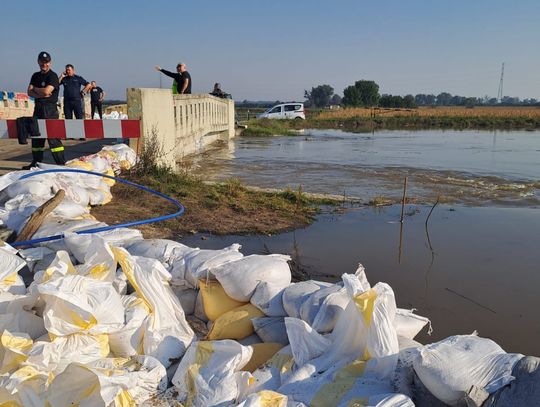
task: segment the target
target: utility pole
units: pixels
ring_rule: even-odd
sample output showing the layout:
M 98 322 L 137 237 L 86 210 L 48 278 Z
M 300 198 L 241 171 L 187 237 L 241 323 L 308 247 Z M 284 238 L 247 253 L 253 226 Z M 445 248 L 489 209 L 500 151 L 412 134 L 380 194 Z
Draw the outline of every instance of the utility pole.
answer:
M 504 61 L 502 64 L 500 81 L 499 85 L 498 94 L 497 98 L 499 103 L 502 103 L 503 95 L 503 87 L 504 69 Z

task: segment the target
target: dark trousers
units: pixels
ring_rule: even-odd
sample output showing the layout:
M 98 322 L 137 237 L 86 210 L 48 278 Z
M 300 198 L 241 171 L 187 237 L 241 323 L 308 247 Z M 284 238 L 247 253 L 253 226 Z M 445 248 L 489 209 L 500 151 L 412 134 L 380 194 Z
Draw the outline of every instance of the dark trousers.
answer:
M 84 115 L 83 114 L 82 101 L 81 99 L 69 100 L 65 100 L 64 98 L 64 107 L 63 107 L 65 119 L 73 119 L 73 114 L 75 114 L 75 118 L 78 119 L 83 119 Z
M 47 103 L 45 104 L 35 104 L 33 117 L 40 119 L 59 119 L 59 113 L 56 103 Z M 60 139 L 47 139 L 54 160 L 57 165 L 65 165 L 64 151 L 64 147 Z M 43 161 L 43 159 L 45 148 L 45 139 L 32 139 L 32 150 L 33 164 Z
M 92 118 L 93 120 L 96 109 L 101 120 L 102 118 L 102 102 L 91 102 L 91 120 Z

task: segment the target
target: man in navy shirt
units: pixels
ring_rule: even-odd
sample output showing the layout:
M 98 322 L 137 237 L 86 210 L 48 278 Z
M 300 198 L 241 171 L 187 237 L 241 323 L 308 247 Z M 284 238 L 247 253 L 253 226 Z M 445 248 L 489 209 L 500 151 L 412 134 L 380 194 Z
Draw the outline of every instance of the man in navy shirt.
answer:
M 95 81 L 91 81 L 91 88 L 90 92 L 91 98 L 91 117 L 93 120 L 96 109 L 99 115 L 100 119 L 102 119 L 102 102 L 105 96 L 105 92 L 97 85 Z
M 58 119 L 59 115 L 57 106 L 59 89 L 59 78 L 55 72 L 51 70 L 51 55 L 47 52 L 40 52 L 38 56 L 38 62 L 40 70 L 32 75 L 27 91 L 28 95 L 34 98 L 35 102 L 33 116 L 39 119 Z M 43 161 L 45 139 L 32 139 L 32 155 L 33 159 L 30 165 L 23 167 L 23 169 L 28 169 L 35 166 L 39 162 Z M 48 141 L 55 163 L 61 165 L 65 165 L 64 152 L 64 148 L 60 139 L 53 139 L 49 138 Z
M 77 119 L 83 119 L 83 95 L 88 92 L 91 86 L 84 78 L 76 74 L 72 64 L 67 64 L 65 72 L 62 73 L 59 80 L 60 84 L 64 86 L 64 113 L 65 119 L 72 119 L 74 113 L 76 118 Z

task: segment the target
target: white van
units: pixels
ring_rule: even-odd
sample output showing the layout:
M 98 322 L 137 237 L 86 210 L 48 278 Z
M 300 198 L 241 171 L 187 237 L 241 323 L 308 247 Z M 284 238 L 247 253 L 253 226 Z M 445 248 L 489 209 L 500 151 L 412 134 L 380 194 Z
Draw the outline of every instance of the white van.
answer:
M 281 119 L 305 119 L 304 107 L 303 103 L 295 102 L 291 102 L 289 103 L 285 103 L 274 106 L 262 113 L 256 116 L 258 118 Z

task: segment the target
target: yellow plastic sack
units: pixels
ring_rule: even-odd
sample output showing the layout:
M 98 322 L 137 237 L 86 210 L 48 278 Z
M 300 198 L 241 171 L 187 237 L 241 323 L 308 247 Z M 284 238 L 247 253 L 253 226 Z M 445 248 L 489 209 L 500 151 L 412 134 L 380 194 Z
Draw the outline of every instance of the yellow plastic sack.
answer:
M 254 332 L 254 328 L 251 319 L 260 317 L 264 315 L 260 310 L 251 304 L 247 304 L 239 307 L 227 312 L 215 320 L 210 331 L 207 336 L 207 340 L 232 339 L 242 339 L 250 335 Z
M 214 321 L 227 312 L 246 304 L 235 300 L 228 296 L 219 282 L 211 280 L 200 279 L 199 284 L 200 290 L 203 302 L 204 311 L 207 317 L 210 321 Z
M 242 370 L 251 372 L 252 373 L 258 368 L 265 363 L 271 359 L 279 350 L 283 348 L 283 344 L 277 343 L 273 343 L 270 342 L 266 343 L 262 343 L 250 345 L 253 349 L 253 354 L 249 362 L 244 366 Z
M 13 334 L 6 330 L 4 330 L 0 337 L 0 374 L 10 373 L 18 369 L 19 365 L 27 359 L 28 353 L 32 347 L 33 342 L 29 335 L 22 333 Z

